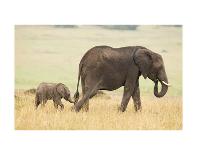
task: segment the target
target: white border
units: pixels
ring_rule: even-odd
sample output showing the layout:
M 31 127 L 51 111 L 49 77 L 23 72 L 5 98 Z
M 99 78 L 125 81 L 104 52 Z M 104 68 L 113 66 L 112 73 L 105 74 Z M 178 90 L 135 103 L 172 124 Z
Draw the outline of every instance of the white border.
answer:
M 60 154 L 58 153 L 73 154 L 133 154 L 186 154 L 197 153 L 195 146 L 195 141 L 197 137 L 196 112 L 197 106 L 195 98 L 196 65 L 196 32 L 197 26 L 195 22 L 195 17 L 196 11 L 195 4 L 190 1 L 172 1 L 168 0 L 162 1 L 151 0 L 147 1 L 127 1 L 123 0 L 119 1 L 106 1 L 102 0 L 98 1 L 85 0 L 81 1 L 65 1 L 61 0 L 51 1 L 40 1 L 36 0 L 32 1 L 27 1 L 23 0 L 15 1 L 8 0 L 0 3 L 0 94 L 0 153 L 3 154 Z M 184 100 L 184 127 L 182 131 L 15 131 L 14 128 L 14 63 L 14 24 L 183 24 L 183 51 L 184 84 L 183 88 Z

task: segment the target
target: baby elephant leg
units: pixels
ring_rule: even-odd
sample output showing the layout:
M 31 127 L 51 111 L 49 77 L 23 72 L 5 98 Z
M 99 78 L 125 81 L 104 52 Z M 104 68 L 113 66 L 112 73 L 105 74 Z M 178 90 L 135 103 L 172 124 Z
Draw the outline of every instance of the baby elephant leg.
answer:
M 58 109 L 58 105 L 55 101 L 54 103 L 54 107 L 57 109 Z
M 47 99 L 43 99 L 43 102 L 42 107 L 46 107 L 45 106 L 47 102 Z
M 62 111 L 64 109 L 64 105 L 62 103 L 60 99 L 55 99 L 54 101 L 54 105 L 57 110 L 58 108 L 58 104 L 61 108 Z
M 59 104 L 61 108 L 62 111 L 64 109 L 64 105 L 61 103 L 59 103 Z

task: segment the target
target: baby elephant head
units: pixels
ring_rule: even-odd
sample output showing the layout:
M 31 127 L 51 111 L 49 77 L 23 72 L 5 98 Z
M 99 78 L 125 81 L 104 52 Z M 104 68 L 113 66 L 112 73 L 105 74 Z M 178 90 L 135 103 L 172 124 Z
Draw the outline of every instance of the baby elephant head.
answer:
M 62 98 L 63 98 L 71 103 L 74 103 L 74 101 L 72 101 L 69 89 L 63 84 L 62 83 L 58 83 L 55 88 L 56 88 L 56 91 L 58 95 Z

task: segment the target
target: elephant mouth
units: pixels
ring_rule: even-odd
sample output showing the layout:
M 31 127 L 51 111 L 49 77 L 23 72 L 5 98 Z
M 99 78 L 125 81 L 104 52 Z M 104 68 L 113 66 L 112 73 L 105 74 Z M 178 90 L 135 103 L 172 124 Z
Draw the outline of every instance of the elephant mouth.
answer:
M 165 80 L 155 80 L 154 83 L 155 81 L 154 91 L 154 95 L 157 97 L 162 97 L 167 93 L 168 89 L 168 87 L 171 85 L 169 83 L 164 81 Z M 161 90 L 159 93 L 158 88 L 158 82 L 160 82 L 161 86 Z

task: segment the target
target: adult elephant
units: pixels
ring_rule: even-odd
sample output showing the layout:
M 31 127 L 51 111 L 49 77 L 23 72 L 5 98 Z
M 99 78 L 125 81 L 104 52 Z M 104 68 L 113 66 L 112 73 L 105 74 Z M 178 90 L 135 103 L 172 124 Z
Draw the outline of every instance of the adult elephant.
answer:
M 166 93 L 168 89 L 168 79 L 166 74 L 163 60 L 161 55 L 157 54 L 146 48 L 141 46 L 131 46 L 118 48 L 114 48 L 107 46 L 96 46 L 86 52 L 80 62 L 79 67 L 78 79 L 77 90 L 75 94 L 75 103 L 74 107 L 76 112 L 80 111 L 83 106 L 87 112 L 89 106 L 88 102 L 90 98 L 96 94 L 98 90 L 107 90 L 111 91 L 119 88 L 124 85 L 124 91 L 121 103 L 120 109 L 123 113 L 126 109 L 131 96 L 132 96 L 134 103 L 135 110 L 137 111 L 141 109 L 141 105 L 139 83 L 139 78 L 141 75 L 146 79 L 147 77 L 152 80 L 155 84 L 154 89 L 154 95 L 157 97 L 163 97 Z M 81 100 L 78 103 L 79 95 L 78 89 L 79 85 L 80 77 L 81 77 L 82 92 L 83 96 Z M 158 81 L 161 83 L 162 87 L 160 92 L 158 92 Z

